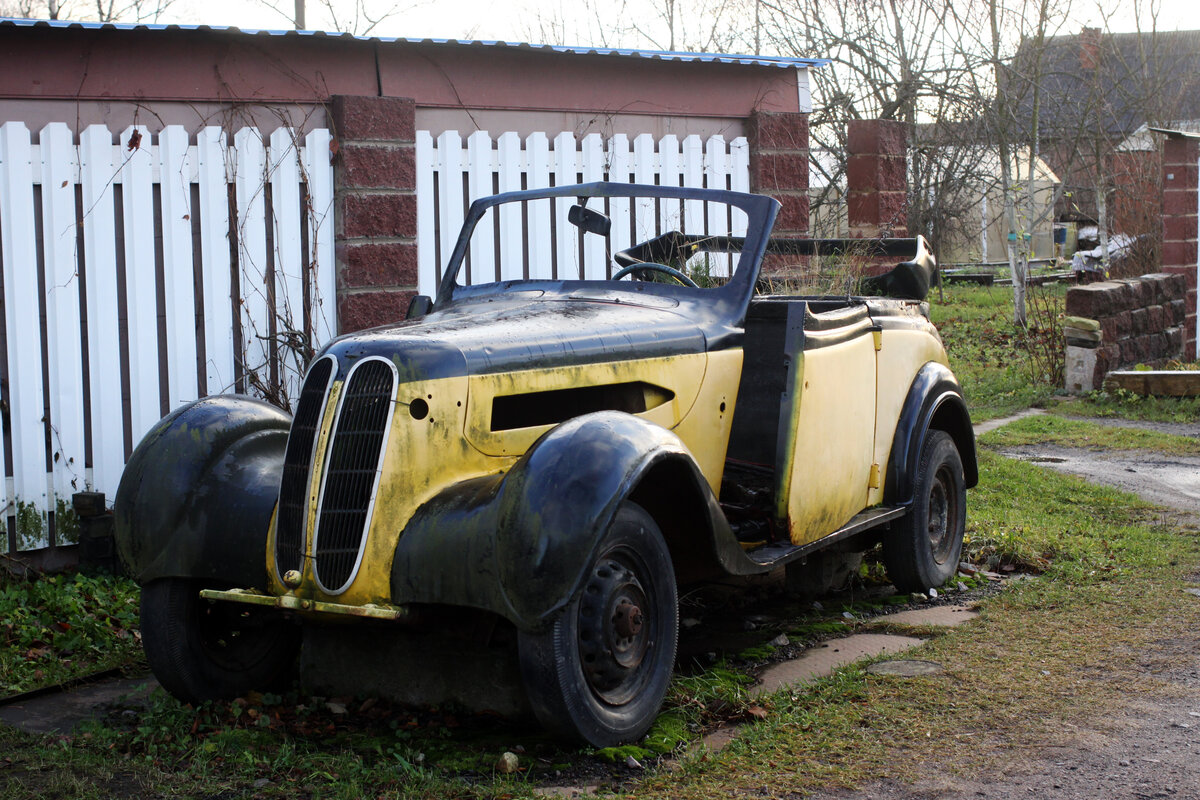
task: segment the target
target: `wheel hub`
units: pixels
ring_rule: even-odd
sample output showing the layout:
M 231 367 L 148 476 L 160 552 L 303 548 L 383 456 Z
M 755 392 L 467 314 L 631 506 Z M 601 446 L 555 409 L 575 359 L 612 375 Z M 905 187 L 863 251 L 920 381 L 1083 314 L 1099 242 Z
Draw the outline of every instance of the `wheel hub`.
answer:
M 583 672 L 591 689 L 608 702 L 622 702 L 634 693 L 642 679 L 640 670 L 651 649 L 651 630 L 645 610 L 648 606 L 648 598 L 639 578 L 630 567 L 617 558 L 599 559 L 584 589 L 579 610 L 579 645 Z

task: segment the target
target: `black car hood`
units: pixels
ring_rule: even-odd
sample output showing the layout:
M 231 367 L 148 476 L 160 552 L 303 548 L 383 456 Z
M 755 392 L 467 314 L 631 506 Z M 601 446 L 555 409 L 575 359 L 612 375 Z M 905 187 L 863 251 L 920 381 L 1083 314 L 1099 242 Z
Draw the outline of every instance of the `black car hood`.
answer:
M 450 306 L 415 320 L 346 335 L 331 342 L 322 352 L 336 356 L 342 376 L 359 359 L 370 356 L 385 357 L 396 364 L 401 382 L 505 372 L 536 367 L 551 368 L 578 364 L 705 352 L 707 338 L 700 325 L 685 316 L 688 306 L 664 297 L 630 298 L 617 293 L 585 292 L 549 295 L 535 290 L 503 293 Z

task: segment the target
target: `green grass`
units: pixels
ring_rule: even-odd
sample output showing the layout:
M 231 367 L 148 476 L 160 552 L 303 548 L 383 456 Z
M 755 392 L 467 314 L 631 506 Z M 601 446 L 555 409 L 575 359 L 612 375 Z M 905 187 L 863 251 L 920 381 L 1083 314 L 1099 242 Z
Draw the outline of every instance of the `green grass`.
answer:
M 1060 387 L 1049 382 L 1039 372 L 1025 345 L 1025 334 L 1018 331 L 1012 323 L 1013 294 L 1010 289 L 949 283 L 942 290 L 942 300 L 936 291 L 930 295 L 931 318 L 938 328 L 946 348 L 952 369 L 960 381 L 974 422 L 1008 415 L 1029 407 L 1044 404 Z M 1060 301 L 1064 290 L 1058 287 L 1046 290 Z
M 104 669 L 129 666 L 141 662 L 141 644 L 138 629 L 138 588 L 131 580 L 104 575 L 73 574 L 4 580 L 0 585 L 0 697 L 67 681 Z
M 1051 415 L 1037 415 L 1016 420 L 986 434 L 979 439 L 979 444 L 989 447 L 998 448 L 1037 444 L 1045 444 L 1107 450 L 1149 450 L 1168 455 L 1200 455 L 1200 439 L 1134 428 L 1121 428 Z

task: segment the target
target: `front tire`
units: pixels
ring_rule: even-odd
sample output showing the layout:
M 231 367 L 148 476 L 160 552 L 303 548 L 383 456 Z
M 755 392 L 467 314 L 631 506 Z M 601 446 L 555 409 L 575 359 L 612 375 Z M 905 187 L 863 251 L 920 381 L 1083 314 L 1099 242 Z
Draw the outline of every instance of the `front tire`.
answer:
M 209 601 L 199 598 L 200 582 L 181 578 L 161 578 L 143 586 L 141 598 L 141 627 L 143 647 L 154 675 L 167 691 L 183 702 L 191 703 L 242 696 L 252 690 L 269 688 L 293 666 L 299 647 L 300 637 L 299 628 L 270 610 L 234 603 Z
M 653 723 L 669 685 L 676 653 L 678 626 L 676 586 L 670 556 L 656 522 L 641 506 L 628 502 L 621 506 L 598 546 L 581 590 L 544 631 L 519 634 L 520 667 L 527 694 L 538 720 L 551 731 L 584 740 L 599 748 L 639 739 Z
M 884 540 L 883 553 L 889 576 L 897 588 L 904 592 L 923 592 L 942 585 L 956 573 L 964 538 L 966 498 L 963 466 L 957 447 L 949 434 L 940 430 L 930 430 L 924 440 L 914 485 L 913 503 L 907 516 L 892 525 Z

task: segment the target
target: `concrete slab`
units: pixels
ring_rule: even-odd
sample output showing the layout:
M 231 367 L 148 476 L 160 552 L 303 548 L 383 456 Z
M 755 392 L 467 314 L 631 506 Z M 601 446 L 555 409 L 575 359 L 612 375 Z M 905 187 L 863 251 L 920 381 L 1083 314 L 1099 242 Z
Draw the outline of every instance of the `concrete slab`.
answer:
M 977 437 L 1017 420 L 1030 416 L 1046 414 L 1043 409 L 1030 408 L 1007 417 L 999 418 L 979 423 L 973 425 L 975 436 Z
M 599 784 L 586 784 L 588 785 L 568 786 L 548 786 L 536 787 L 533 791 L 535 795 L 539 796 L 557 798 L 574 798 L 597 795 L 599 788 Z
M 955 627 L 979 616 L 979 614 L 966 606 L 958 605 L 947 605 L 904 611 L 875 618 L 870 622 L 915 626 L 926 626 Z
M 70 732 L 77 724 L 97 714 L 101 706 L 113 703 L 127 696 L 136 699 L 146 698 L 159 685 L 152 676 L 132 678 L 117 678 L 86 685 L 67 691 L 43 695 L 0 707 L 0 723 L 32 733 Z
M 870 674 L 903 677 L 915 677 L 932 675 L 941 673 L 943 669 L 942 665 L 936 662 L 917 660 L 894 660 L 877 662 L 866 668 Z
M 754 698 L 770 694 L 781 688 L 831 674 L 838 667 L 855 662 L 860 659 L 887 653 L 901 652 L 923 643 L 922 639 L 914 637 L 879 634 L 856 634 L 851 636 L 826 642 L 805 652 L 799 658 L 769 666 L 760 677 L 760 685 L 751 690 Z
M 738 725 L 725 725 L 705 735 L 702 740 L 703 744 L 709 751 L 714 753 L 719 752 L 737 737 L 742 727 Z

